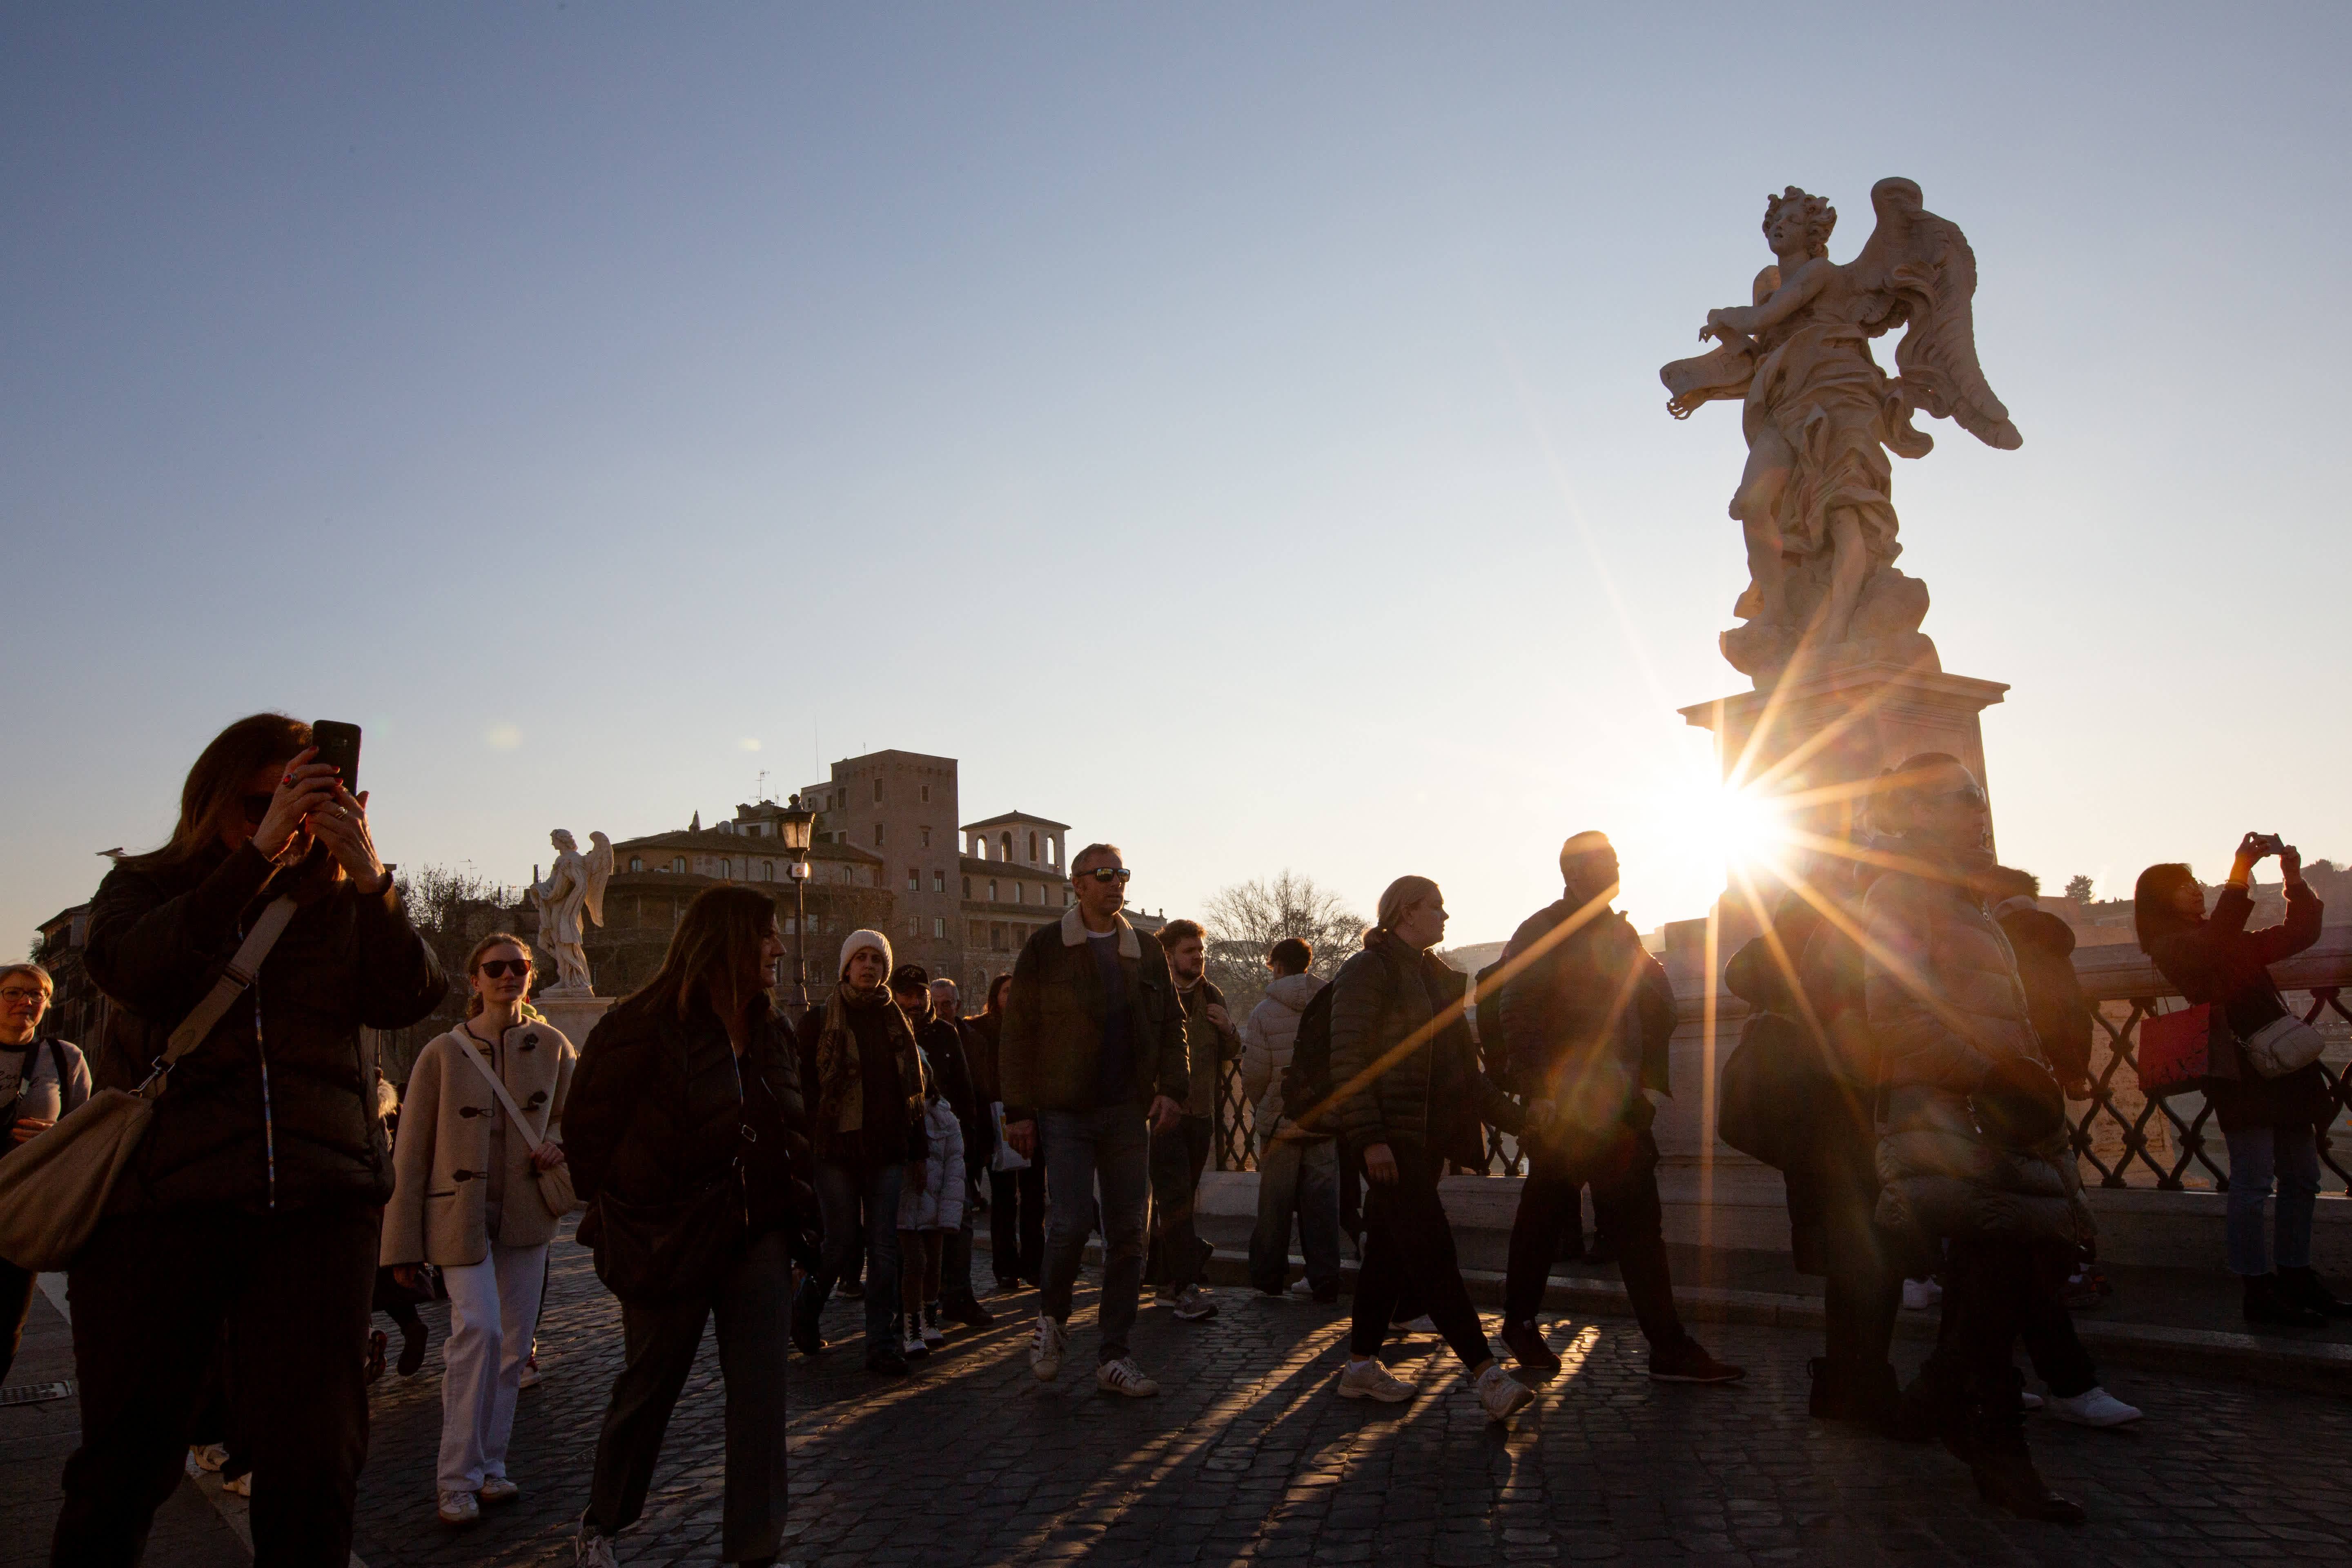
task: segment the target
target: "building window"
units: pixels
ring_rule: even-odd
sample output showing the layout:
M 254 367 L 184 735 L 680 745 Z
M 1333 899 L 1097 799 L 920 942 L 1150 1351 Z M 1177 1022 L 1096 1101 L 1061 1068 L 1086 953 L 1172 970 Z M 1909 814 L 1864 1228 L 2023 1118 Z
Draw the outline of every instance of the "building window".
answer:
M 773 861 L 762 861 L 761 868 L 761 879 L 772 882 L 775 879 L 775 867 Z
M 976 947 L 983 945 L 986 940 L 986 928 L 984 922 L 977 921 L 969 921 L 968 924 L 970 934 L 970 945 Z
M 946 920 L 942 917 L 933 917 L 933 935 L 935 939 L 943 939 L 946 934 Z
M 671 869 L 676 873 L 683 874 L 687 871 L 688 863 L 685 858 L 677 857 L 673 859 Z
M 1045 860 L 1048 865 L 1055 865 L 1058 863 L 1058 842 L 1048 838 L 1045 845 Z
M 885 825 L 878 822 L 874 825 L 874 845 L 878 847 L 885 844 Z
M 731 878 L 731 861 L 722 858 L 717 863 L 717 870 L 716 875 L 721 879 L 728 879 Z
M 987 896 L 990 902 L 999 901 L 1000 895 L 998 882 L 994 879 L 991 879 L 987 885 L 988 889 Z
M 628 865 L 628 869 L 632 872 L 642 872 L 644 868 L 642 858 L 638 857 L 631 857 Z
M 1040 853 L 1038 835 L 1033 831 L 1028 835 L 1028 861 L 1033 864 L 1038 861 Z
M 972 896 L 972 888 L 971 879 L 968 877 L 961 878 L 961 897 L 966 900 L 970 900 Z
M 877 775 L 873 781 L 873 798 L 875 803 L 879 804 L 883 799 L 883 780 Z
M 919 787 L 919 798 L 922 803 L 929 803 L 931 798 L 931 785 L 924 784 Z
M 924 826 L 919 829 L 921 847 L 929 847 L 931 843 L 931 829 L 928 826 Z
M 1001 852 L 998 858 L 1008 862 L 1013 858 L 1013 846 L 1012 834 L 1008 831 L 1000 835 L 1000 847 Z
M 919 868 L 909 868 L 907 878 L 908 892 L 917 892 L 920 891 L 920 873 Z
M 908 936 L 911 940 L 919 938 L 919 917 L 910 916 Z
M 1013 883 L 1014 900 L 1015 903 L 1025 903 L 1025 897 L 1026 884 L 1017 881 Z
M 945 880 L 943 871 L 935 868 L 933 874 L 933 893 L 944 894 Z

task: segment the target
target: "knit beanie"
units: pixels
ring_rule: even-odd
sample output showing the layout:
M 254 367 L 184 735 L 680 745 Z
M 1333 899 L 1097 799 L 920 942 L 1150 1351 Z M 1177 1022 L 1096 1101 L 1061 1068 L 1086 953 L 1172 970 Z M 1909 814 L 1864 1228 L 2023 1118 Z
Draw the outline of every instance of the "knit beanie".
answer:
M 837 973 L 845 976 L 851 955 L 862 949 L 871 949 L 880 953 L 886 973 L 895 966 L 892 950 L 888 938 L 879 931 L 868 929 L 863 929 L 851 932 L 842 945 Z

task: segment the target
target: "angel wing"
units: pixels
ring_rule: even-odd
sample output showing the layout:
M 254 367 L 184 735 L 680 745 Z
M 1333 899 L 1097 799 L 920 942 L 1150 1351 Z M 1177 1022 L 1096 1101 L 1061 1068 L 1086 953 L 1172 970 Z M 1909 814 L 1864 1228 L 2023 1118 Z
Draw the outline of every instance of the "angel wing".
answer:
M 1907 322 L 1909 329 L 1896 349 L 1899 393 L 1906 414 L 1917 409 L 1952 419 L 1995 448 L 2015 449 L 2022 438 L 1981 372 L 1973 338 L 1972 300 L 1978 280 L 1974 255 L 1958 226 L 1924 209 L 1921 187 L 1906 178 L 1879 180 L 1870 195 L 1878 223 L 1868 243 L 1846 270 L 1853 288 L 1867 300 L 1861 324 L 1874 337 Z M 1923 452 L 1933 443 L 1924 433 L 1915 432 Z
M 583 858 L 585 881 L 584 893 L 584 908 L 593 923 L 600 927 L 604 924 L 602 904 L 604 889 L 614 869 L 614 858 L 612 843 L 606 835 L 599 831 L 591 831 L 592 847 Z

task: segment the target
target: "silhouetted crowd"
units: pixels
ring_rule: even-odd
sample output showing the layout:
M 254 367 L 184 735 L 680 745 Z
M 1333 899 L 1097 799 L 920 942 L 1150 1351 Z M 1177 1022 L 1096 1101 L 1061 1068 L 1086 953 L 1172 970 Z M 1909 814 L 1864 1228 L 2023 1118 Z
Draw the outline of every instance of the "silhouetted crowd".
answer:
M 1436 956 L 1449 918 L 1437 883 L 1408 875 L 1387 888 L 1361 946 L 1326 981 L 1303 939 L 1271 943 L 1264 998 L 1238 1022 L 1208 976 L 1204 932 L 1187 919 L 1145 933 L 1125 913 L 1131 872 L 1108 842 L 1071 858 L 1072 901 L 966 1016 L 954 984 L 898 962 L 880 931 L 850 932 L 824 992 L 790 1018 L 775 1001 L 783 940 L 773 899 L 748 885 L 706 888 L 683 912 L 660 970 L 574 1045 L 530 1004 L 530 945 L 493 932 L 467 956 L 468 1016 L 422 1050 L 395 1099 L 362 1038 L 431 1015 L 450 984 L 372 842 L 365 808 L 295 721 L 257 714 L 218 735 L 190 770 L 171 841 L 116 863 L 92 901 L 86 963 L 112 1005 L 90 1056 L 38 1032 L 51 982 L 36 964 L 0 967 L 1 1294 L 12 1354 L 38 1269 L 66 1267 L 83 1418 L 51 1551 L 68 1568 L 137 1563 L 156 1509 L 193 1465 L 248 1494 L 257 1564 L 342 1564 L 367 1439 L 367 1387 L 389 1355 L 371 1312 L 393 1314 L 405 1377 L 426 1359 L 420 1300 L 447 1300 L 435 1509 L 454 1528 L 520 1495 L 507 1463 L 518 1394 L 532 1381 L 550 1248 L 569 1215 L 618 1307 L 625 1359 L 604 1409 L 575 1549 L 582 1564 L 616 1563 L 706 1329 L 714 1322 L 725 1393 L 724 1561 L 775 1563 L 785 1521 L 787 1352 L 821 1355 L 829 1299 L 862 1297 L 864 1366 L 883 1379 L 911 1376 L 953 1329 L 995 1322 L 973 1285 L 977 1215 L 985 1211 L 995 1297 L 1036 1290 L 1027 1363 L 1041 1382 L 1062 1377 L 1079 1272 L 1098 1245 L 1094 1386 L 1130 1399 L 1159 1392 L 1130 1342 L 1147 1284 L 1181 1323 L 1219 1312 L 1195 1206 L 1226 1074 L 1237 1061 L 1256 1142 L 1258 1211 L 1246 1276 L 1258 1294 L 1337 1303 L 1357 1254 L 1348 1349 L 1333 1394 L 1394 1405 L 1418 1396 L 1380 1357 L 1402 1331 L 1441 1335 L 1489 1418 L 1508 1420 L 1562 1364 L 1538 1316 L 1554 1262 L 1582 1250 L 1586 1194 L 1662 1382 L 1727 1384 L 1744 1375 L 1694 1340 L 1675 1309 L 1653 1131 L 1678 1013 L 1668 975 L 1619 910 L 1617 852 L 1599 832 L 1561 847 L 1561 890 L 1474 981 Z M 1813 858 L 1724 976 L 1751 1011 L 1720 1078 L 1721 1135 L 1784 1173 L 1796 1267 L 1825 1279 L 1825 1349 L 1811 1363 L 1811 1415 L 1952 1449 L 1988 1500 L 2028 1518 L 2081 1521 L 2032 1466 L 2025 1410 L 2108 1426 L 2140 1415 L 2105 1391 L 2067 1312 L 2095 1254 L 2066 1107 L 2091 1092 L 2093 1019 L 2070 964 L 2071 931 L 2039 908 L 2032 879 L 1992 863 L 1984 791 L 1957 760 L 1928 753 L 1887 771 L 1847 852 Z M 2140 943 L 2186 1000 L 2160 1043 L 2213 1104 L 2230 1146 L 2229 1257 L 2253 1322 L 2302 1324 L 2346 1312 L 2309 1266 L 2317 1134 L 2333 1116 L 2312 1030 L 2286 1006 L 2267 968 L 2315 939 L 2322 913 L 2291 846 L 2249 834 L 2213 908 L 2185 865 L 2151 867 L 2137 890 Z M 1503 1365 L 1465 1281 L 1440 1179 L 1489 1168 L 1493 1130 L 1524 1163 L 1503 1294 Z M 1941 1300 L 1937 1344 L 1906 1387 L 1890 1354 L 1906 1289 Z M 2286 879 L 2286 922 L 2250 932 L 2252 868 L 2275 855 Z M 2012 1359 L 2021 1342 L 2050 1393 L 2029 1394 Z

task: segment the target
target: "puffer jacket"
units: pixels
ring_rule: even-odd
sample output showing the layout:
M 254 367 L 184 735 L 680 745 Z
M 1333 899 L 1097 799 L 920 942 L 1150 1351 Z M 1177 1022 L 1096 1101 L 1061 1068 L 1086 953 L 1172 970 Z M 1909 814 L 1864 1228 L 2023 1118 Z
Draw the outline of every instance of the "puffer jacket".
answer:
M 319 860 L 282 872 L 248 844 L 233 850 L 214 847 L 178 866 L 117 865 L 93 898 L 85 962 L 93 982 L 117 1004 L 92 1066 L 98 1087 L 131 1089 L 145 1079 L 173 1030 L 223 973 L 254 918 L 281 891 L 292 890 L 300 905 L 245 991 L 199 1045 L 173 1068 L 143 1140 L 110 1198 L 110 1213 L 226 1203 L 254 1208 L 384 1203 L 394 1188 L 391 1159 L 376 1109 L 380 1067 L 360 1030 L 402 1028 L 429 1015 L 448 987 L 436 956 L 406 918 L 396 889 L 366 897 Z
M 1375 931 L 1332 982 L 1330 1054 L 1335 1106 L 1329 1122 L 1351 1149 L 1406 1142 L 1475 1170 L 1486 1160 L 1482 1127 L 1490 1124 L 1514 1135 L 1524 1129 L 1523 1109 L 1482 1072 L 1462 1006 L 1465 978 L 1431 955 L 1412 949 L 1384 931 Z
M 1979 1131 L 1969 1100 L 1995 1065 L 2017 1058 L 2044 1063 L 2010 943 L 1969 880 L 1990 864 L 1989 856 L 1904 845 L 1896 850 L 1918 861 L 1918 869 L 1888 870 L 1873 884 L 1864 899 L 1864 989 L 1868 1023 L 1881 1059 L 1878 1166 L 1883 1184 L 1877 1224 L 1915 1237 L 1996 1235 L 2088 1246 L 2095 1233 L 2073 1152 L 2063 1131 L 2037 1148 L 2020 1151 L 1997 1144 Z
M 707 1003 L 697 1003 L 686 1018 L 625 1001 L 597 1023 L 583 1047 L 564 1112 L 565 1151 L 578 1196 L 591 1205 L 604 1189 L 635 1205 L 657 1205 L 692 1198 L 740 1160 L 750 1222 L 747 1241 L 773 1230 L 791 1232 L 815 1219 L 809 1186 L 814 1169 L 797 1063 L 782 1019 L 765 1008 L 755 1018 L 746 1052 L 739 1063 L 723 1023 Z
M 2071 959 L 2078 940 L 2064 921 L 2041 909 L 2032 897 L 2021 895 L 2002 900 L 1991 911 L 2011 944 L 2027 999 L 2031 1020 L 2049 1062 L 2063 1083 L 2087 1079 L 2096 1025 Z
M 1282 1135 L 1281 1079 L 1292 1061 L 1300 1021 L 1306 1007 L 1328 982 L 1307 973 L 1276 977 L 1267 986 L 1265 994 L 1241 1025 L 1244 1091 L 1255 1106 L 1255 1126 L 1261 1140 Z

